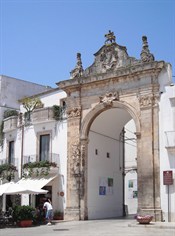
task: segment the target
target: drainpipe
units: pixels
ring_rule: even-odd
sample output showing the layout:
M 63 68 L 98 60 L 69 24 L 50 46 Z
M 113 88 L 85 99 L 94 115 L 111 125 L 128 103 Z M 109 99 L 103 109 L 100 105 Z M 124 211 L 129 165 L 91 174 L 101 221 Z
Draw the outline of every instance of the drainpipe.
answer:
M 23 148 L 24 144 L 24 125 L 22 125 L 21 128 L 21 164 L 20 175 L 20 179 L 22 177 L 22 173 L 23 159 L 23 152 L 24 146 Z
M 151 110 L 152 115 L 151 113 L 152 125 L 152 150 L 153 166 L 153 201 L 154 213 L 155 223 L 156 221 L 156 212 L 155 207 L 156 207 L 155 190 L 156 192 L 155 187 L 155 159 L 154 154 L 155 156 L 154 149 L 154 107 L 153 109 L 154 103 L 154 94 L 152 90 L 153 97 L 152 99 Z M 153 85 L 153 80 L 152 83 Z
M 123 127 L 122 134 L 122 138 L 123 152 L 123 216 L 126 216 L 125 207 L 125 130 Z
M 79 170 L 78 185 L 79 190 L 78 193 L 78 199 L 79 215 L 79 220 L 82 220 L 81 217 L 82 219 L 81 214 L 82 211 L 81 206 L 81 193 L 79 193 L 83 190 L 80 189 L 82 185 L 81 183 L 83 176 L 82 177 L 81 161 L 82 161 L 81 158 L 81 144 L 79 141 L 80 145 L 80 149 L 79 164 Z M 81 90 L 81 82 L 79 77 L 79 101 L 80 109 L 81 107 L 81 95 L 82 97 Z M 79 140 L 80 142 L 81 127 L 82 111 L 80 113 L 79 128 Z M 83 214 L 84 216 L 84 213 Z

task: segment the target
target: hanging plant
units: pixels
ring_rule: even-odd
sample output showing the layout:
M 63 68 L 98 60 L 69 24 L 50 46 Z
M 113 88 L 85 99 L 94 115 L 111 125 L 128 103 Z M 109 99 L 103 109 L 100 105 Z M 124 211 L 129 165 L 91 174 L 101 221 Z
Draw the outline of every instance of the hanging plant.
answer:
M 15 172 L 17 172 L 16 166 L 15 166 L 11 164 L 4 164 L 0 165 L 0 178 L 5 179 L 9 181 L 12 181 L 10 180 L 14 179 L 15 175 Z
M 52 110 L 53 108 L 53 118 L 58 121 L 58 120 L 62 120 L 63 118 L 63 116 L 65 112 L 66 107 L 64 106 L 53 105 Z

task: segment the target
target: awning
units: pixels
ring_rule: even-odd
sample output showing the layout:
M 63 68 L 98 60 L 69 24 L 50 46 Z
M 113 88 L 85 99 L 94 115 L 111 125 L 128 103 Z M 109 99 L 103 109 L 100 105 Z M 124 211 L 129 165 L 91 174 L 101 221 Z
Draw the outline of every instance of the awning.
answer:
M 36 177 L 26 178 L 22 178 L 22 179 L 18 181 L 18 184 L 22 187 L 28 188 L 33 190 L 37 189 L 41 189 L 42 188 L 49 183 L 54 179 L 59 176 L 57 175 L 53 175 L 55 176 L 47 175 L 49 176 L 41 177 Z
M 0 195 L 4 194 L 8 195 L 21 194 L 45 194 L 49 191 L 45 190 L 41 189 L 42 188 L 37 188 L 33 189 L 29 186 L 23 186 L 18 183 L 10 182 L 8 183 L 7 183 L 0 185 Z

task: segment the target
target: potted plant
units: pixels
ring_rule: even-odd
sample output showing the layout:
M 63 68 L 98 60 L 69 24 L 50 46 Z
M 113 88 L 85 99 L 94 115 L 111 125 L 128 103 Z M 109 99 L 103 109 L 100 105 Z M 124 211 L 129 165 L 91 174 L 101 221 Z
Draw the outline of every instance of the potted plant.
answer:
M 148 224 L 152 221 L 153 217 L 154 216 L 149 215 L 145 215 L 141 216 L 142 215 L 138 215 L 137 214 L 136 219 L 139 223 L 140 224 Z
M 58 210 L 55 210 L 54 213 L 53 219 L 56 220 L 63 220 L 64 219 L 63 214 L 63 212 Z
M 35 218 L 35 208 L 34 208 L 30 206 L 27 206 L 23 205 L 25 206 L 15 206 L 13 210 L 14 210 L 13 213 L 13 218 L 14 220 L 19 226 L 24 227 L 28 227 L 32 225 L 33 221 Z

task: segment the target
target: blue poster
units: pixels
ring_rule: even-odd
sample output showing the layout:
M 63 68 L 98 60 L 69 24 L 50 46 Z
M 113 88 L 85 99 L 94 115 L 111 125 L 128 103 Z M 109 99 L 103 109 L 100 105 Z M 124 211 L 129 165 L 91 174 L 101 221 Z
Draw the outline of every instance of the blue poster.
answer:
M 99 189 L 99 195 L 106 195 L 106 186 L 100 186 Z

